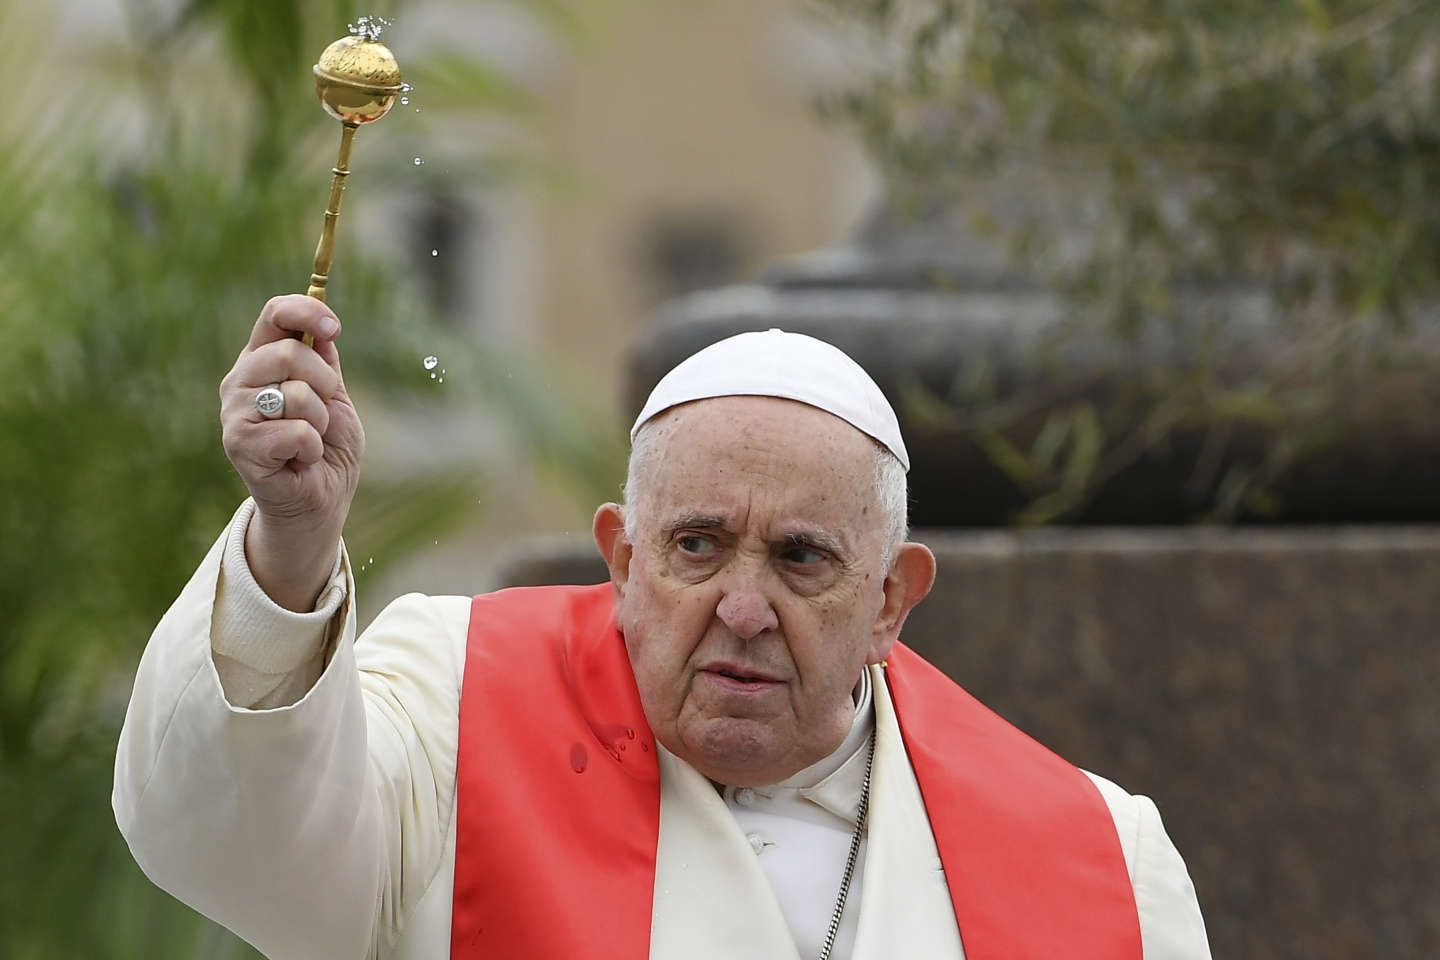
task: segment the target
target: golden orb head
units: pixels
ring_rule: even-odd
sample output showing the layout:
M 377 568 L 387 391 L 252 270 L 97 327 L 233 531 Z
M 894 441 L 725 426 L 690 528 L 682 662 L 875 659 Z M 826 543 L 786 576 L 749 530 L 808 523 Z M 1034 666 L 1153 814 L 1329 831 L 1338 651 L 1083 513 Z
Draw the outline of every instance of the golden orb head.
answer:
M 378 41 L 361 36 L 348 36 L 336 41 L 326 48 L 313 70 L 318 95 L 325 110 L 344 123 L 359 124 L 373 122 L 388 112 L 402 91 L 403 83 L 397 61 L 388 47 Z

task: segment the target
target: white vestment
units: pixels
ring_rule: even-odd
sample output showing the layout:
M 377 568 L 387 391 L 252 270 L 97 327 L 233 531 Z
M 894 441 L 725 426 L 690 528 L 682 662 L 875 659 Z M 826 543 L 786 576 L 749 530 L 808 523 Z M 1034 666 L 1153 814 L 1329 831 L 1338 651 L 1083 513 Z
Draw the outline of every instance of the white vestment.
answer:
M 343 555 L 313 614 L 290 614 L 266 599 L 244 563 L 244 531 L 254 506 L 246 502 L 157 627 L 142 660 L 118 750 L 113 804 L 118 823 L 142 869 L 162 888 L 241 935 L 274 960 L 377 957 L 429 960 L 448 958 L 455 846 L 454 800 L 459 708 L 471 598 L 406 596 L 389 606 L 357 640 L 350 569 Z M 657 960 L 754 957 L 806 960 L 829 921 L 859 798 L 869 717 L 865 712 L 836 756 L 776 787 L 719 791 L 688 764 L 660 748 L 661 804 L 650 953 Z M 834 957 L 877 960 L 893 957 L 962 958 L 963 949 L 936 847 L 880 668 L 874 667 L 869 682 L 876 741 L 868 830 Z M 1114 818 L 1134 888 L 1146 960 L 1202 960 L 1210 955 L 1193 885 L 1151 802 L 1092 775 Z

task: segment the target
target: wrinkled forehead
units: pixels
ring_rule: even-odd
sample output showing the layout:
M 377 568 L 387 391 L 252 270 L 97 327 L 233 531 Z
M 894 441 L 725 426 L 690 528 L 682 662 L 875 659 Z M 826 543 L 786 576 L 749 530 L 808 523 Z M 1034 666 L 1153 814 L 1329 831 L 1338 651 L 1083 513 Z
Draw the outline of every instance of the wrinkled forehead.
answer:
M 875 464 L 879 449 L 874 440 L 839 417 L 800 402 L 778 398 L 741 396 L 704 399 L 676 407 L 655 418 L 636 441 L 643 449 L 642 476 L 635 477 L 645 490 L 641 508 L 648 518 L 662 523 L 687 512 L 722 515 L 737 520 L 823 524 L 834 531 L 844 527 L 861 531 L 876 520 Z

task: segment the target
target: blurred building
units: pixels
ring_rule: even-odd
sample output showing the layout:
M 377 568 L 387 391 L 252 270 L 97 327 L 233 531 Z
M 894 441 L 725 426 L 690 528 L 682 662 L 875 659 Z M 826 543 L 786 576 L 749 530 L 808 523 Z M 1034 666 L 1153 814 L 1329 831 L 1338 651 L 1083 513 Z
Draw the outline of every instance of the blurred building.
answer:
M 517 117 L 469 115 L 415 129 L 413 143 L 425 143 L 417 188 L 394 191 L 359 214 L 408 225 L 397 251 L 422 277 L 435 306 L 474 337 L 498 337 L 544 354 L 551 373 L 586 387 L 595 404 L 619 411 L 626 349 L 655 306 L 678 294 L 746 279 L 778 259 L 833 244 L 851 232 L 878 193 L 877 179 L 856 139 L 818 118 L 814 98 L 855 73 L 853 54 L 800 0 L 575 0 L 546 15 L 521 2 L 415 4 L 393 35 L 404 65 L 453 48 L 483 59 L 534 96 L 535 110 Z M 505 485 L 531 492 L 511 509 L 490 512 L 474 530 L 444 542 L 405 569 L 391 571 L 368 593 L 371 604 L 402 589 L 466 591 L 493 556 L 496 543 L 527 532 L 588 539 L 589 509 L 545 495 L 518 469 Z M 377 432 L 371 449 L 399 460 L 422 451 L 440 428 L 431 420 Z M 488 177 L 450 165 L 447 156 L 472 155 L 519 156 L 521 176 Z M 418 81 L 408 109 L 435 110 L 422 80 Z M 408 114 L 386 136 L 407 138 Z
M 624 345 L 652 307 L 677 294 L 747 278 L 773 260 L 828 244 L 850 231 L 875 194 L 875 178 L 854 139 L 821 123 L 811 105 L 816 94 L 847 71 L 846 54 L 798 0 L 577 0 L 564 5 L 573 25 L 565 28 L 518 3 L 418 3 L 397 35 L 411 61 L 450 46 L 482 56 L 537 95 L 540 112 L 525 124 L 520 149 L 554 176 L 494 186 L 462 175 L 437 180 L 437 193 L 412 198 L 412 220 L 419 227 L 411 249 L 417 268 L 427 272 L 437 305 L 478 334 L 503 334 L 558 351 L 593 374 L 609 399 L 616 396 Z M 516 134 L 486 119 L 456 124 L 446 138 L 491 137 L 502 151 Z M 423 106 L 427 91 L 419 87 L 413 101 Z

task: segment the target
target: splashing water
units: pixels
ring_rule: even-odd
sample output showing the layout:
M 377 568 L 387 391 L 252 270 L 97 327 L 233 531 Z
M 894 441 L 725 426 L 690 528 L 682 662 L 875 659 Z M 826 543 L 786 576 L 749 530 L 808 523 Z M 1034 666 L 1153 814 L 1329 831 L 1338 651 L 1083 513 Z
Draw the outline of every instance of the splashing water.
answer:
M 373 41 L 379 41 L 385 29 L 393 25 L 393 21 L 384 17 L 374 16 L 360 16 L 356 22 L 348 25 L 349 33 L 364 40 Z

